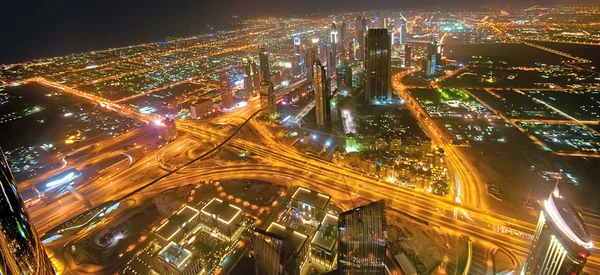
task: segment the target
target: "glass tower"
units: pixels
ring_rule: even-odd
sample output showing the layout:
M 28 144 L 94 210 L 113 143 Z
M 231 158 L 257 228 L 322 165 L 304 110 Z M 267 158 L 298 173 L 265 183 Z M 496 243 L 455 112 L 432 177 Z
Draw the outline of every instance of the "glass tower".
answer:
M 55 274 L 51 262 L 47 256 L 27 213 L 21 198 L 17 190 L 17 186 L 4 154 L 0 147 L 0 185 L 2 194 L 0 196 L 0 274 L 38 274 L 42 275 Z
M 386 231 L 385 202 L 381 200 L 351 210 L 340 214 L 338 221 L 338 270 L 340 274 L 370 274 L 372 275 L 385 274 L 385 267 L 384 263 L 386 251 Z
M 365 95 L 366 101 L 372 104 L 385 104 L 392 100 L 391 90 L 389 87 L 391 79 L 390 71 L 391 61 L 391 39 L 387 29 L 370 29 L 366 37 L 365 75 L 366 79 Z
M 536 229 L 536 233 L 521 274 L 534 275 L 566 275 L 580 274 L 585 264 L 593 245 L 581 218 L 573 206 L 559 195 L 557 187 L 551 196 L 544 203 Z

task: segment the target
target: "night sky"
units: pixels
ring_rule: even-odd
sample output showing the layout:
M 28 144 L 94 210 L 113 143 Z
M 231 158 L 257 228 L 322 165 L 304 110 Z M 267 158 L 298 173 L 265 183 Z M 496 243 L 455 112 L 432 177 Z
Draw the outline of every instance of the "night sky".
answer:
M 58 56 L 76 52 L 95 50 L 116 46 L 122 46 L 162 40 L 167 36 L 183 36 L 206 32 L 208 24 L 220 30 L 228 22 L 232 15 L 263 16 L 267 15 L 282 16 L 298 15 L 303 16 L 310 13 L 323 13 L 328 14 L 335 12 L 386 9 L 394 10 L 430 7 L 441 5 L 448 7 L 475 7 L 492 0 L 475 1 L 471 0 L 422 0 L 418 1 L 396 0 L 269 0 L 258 1 L 226 0 L 147 0 L 143 1 L 133 0 L 54 0 L 31 0 L 27 1 L 4 1 L 0 6 L 2 17 L 0 52 L 0 64 L 5 64 L 30 60 L 34 58 Z M 509 2 L 522 5 L 523 1 L 509 0 Z M 537 4 L 541 1 L 526 0 Z

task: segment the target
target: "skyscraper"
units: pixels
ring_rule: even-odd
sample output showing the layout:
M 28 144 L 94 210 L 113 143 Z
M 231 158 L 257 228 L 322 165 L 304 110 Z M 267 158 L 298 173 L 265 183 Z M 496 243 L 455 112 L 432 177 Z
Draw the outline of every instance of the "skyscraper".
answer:
M 0 197 L 0 274 L 55 274 L 53 267 L 41 243 L 26 211 L 21 198 L 17 190 L 17 186 L 2 149 L 0 147 L 0 182 L 2 189 L 2 193 Z
M 330 93 L 328 84 L 328 80 L 326 74 L 325 69 L 321 63 L 317 60 L 313 65 L 314 77 L 313 75 L 314 82 L 315 104 L 316 121 L 318 128 L 326 128 L 330 126 L 330 108 L 329 101 Z
M 243 98 L 247 100 L 248 99 L 255 93 L 255 87 L 253 80 L 253 73 L 251 65 L 250 61 L 251 62 L 253 62 L 253 60 L 245 58 L 242 61 L 243 80 L 244 82 L 244 91 Z
M 293 41 L 294 43 L 294 52 L 295 62 L 296 66 L 298 66 L 296 70 L 298 74 L 293 76 L 297 76 L 306 72 L 306 67 L 304 63 L 304 59 L 302 58 L 301 45 L 301 41 L 300 37 L 296 36 Z
M 270 81 L 266 81 L 262 80 L 260 87 L 260 98 L 261 110 L 264 115 L 271 116 L 275 114 L 277 110 L 276 109 L 276 100 L 273 85 Z
M 425 70 L 425 74 L 429 76 L 430 75 L 432 75 L 436 73 L 437 60 L 437 42 L 433 41 L 427 45 L 427 58 L 424 63 L 423 70 Z
M 220 91 L 221 95 L 222 107 L 224 109 L 229 109 L 233 108 L 234 104 L 233 98 L 232 89 L 229 79 L 226 74 L 227 73 L 223 72 L 220 77 Z M 244 92 L 245 96 L 246 100 L 247 98 L 247 92 Z
M 372 104 L 381 104 L 389 102 L 392 99 L 390 85 L 391 46 L 391 40 L 389 35 L 387 29 L 370 29 L 366 38 L 365 74 L 366 80 L 365 95 L 366 101 Z
M 270 79 L 270 75 L 269 56 L 269 52 L 264 48 L 260 48 L 259 53 L 259 63 L 262 81 L 269 81 Z
M 346 56 L 346 51 L 348 50 L 346 49 L 347 43 L 347 30 L 346 32 L 347 26 L 345 22 L 342 22 L 339 26 L 339 38 L 338 49 L 339 47 L 338 54 L 340 56 Z
M 339 40 L 339 35 L 337 27 L 335 23 L 332 23 L 330 33 L 330 45 L 331 43 L 330 49 L 331 53 L 330 54 L 330 59 L 328 60 L 328 64 L 331 68 L 332 65 L 334 69 L 337 65 L 337 61 L 339 48 L 340 41 Z
M 256 64 L 256 61 L 252 58 L 249 59 L 252 81 L 253 91 L 251 95 L 252 96 L 256 96 L 258 92 L 260 85 L 261 80 L 260 79 L 260 73 Z
M 386 250 L 386 231 L 385 202 L 382 200 L 361 206 L 340 214 L 338 220 L 338 270 L 340 274 L 385 274 L 385 269 L 384 262 Z
M 356 59 L 359 60 L 363 60 L 365 57 L 365 33 L 367 30 L 367 22 L 366 18 L 360 17 L 357 18 L 356 27 L 356 38 L 355 38 L 358 44 L 358 50 L 356 55 Z
M 401 20 L 399 32 L 399 44 L 404 45 L 407 43 L 407 24 L 406 20 L 402 19 Z
M 352 87 L 352 72 L 351 67 L 344 64 L 337 67 L 336 78 L 337 88 L 341 91 L 347 92 L 351 91 Z
M 313 81 L 314 73 L 312 64 L 314 64 L 315 60 L 318 60 L 318 52 L 316 48 L 312 47 L 312 48 L 307 49 L 307 52 L 305 56 L 305 64 L 307 64 L 307 79 L 308 83 L 313 83 Z
M 582 219 L 574 207 L 559 194 L 557 186 L 554 191 L 544 203 L 541 211 L 532 245 L 529 252 L 521 274 L 532 275 L 545 275 L 580 274 L 587 260 L 593 245 Z
M 405 67 L 411 67 L 412 65 L 412 45 L 409 43 L 408 42 L 405 46 L 405 55 L 404 59 Z

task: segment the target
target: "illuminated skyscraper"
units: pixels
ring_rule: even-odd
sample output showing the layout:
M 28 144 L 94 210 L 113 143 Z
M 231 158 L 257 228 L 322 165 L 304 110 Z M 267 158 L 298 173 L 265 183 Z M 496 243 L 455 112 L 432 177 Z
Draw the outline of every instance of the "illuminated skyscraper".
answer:
M 322 128 L 326 128 L 330 126 L 330 106 L 329 100 L 330 94 L 328 82 L 326 74 L 325 69 L 321 63 L 317 60 L 313 65 L 313 69 L 314 75 L 313 77 L 314 81 L 315 105 L 316 121 L 318 127 Z
M 391 40 L 389 35 L 387 29 L 369 29 L 366 39 L 365 76 L 366 80 L 365 95 L 366 101 L 372 104 L 384 104 L 392 100 L 391 90 L 389 87 L 390 83 L 391 47 Z
M 294 41 L 294 51 L 295 63 L 292 63 L 298 68 L 294 70 L 294 68 L 291 70 L 298 72 L 296 73 L 298 74 L 293 76 L 297 76 L 306 72 L 306 66 L 302 57 L 301 45 L 301 41 L 300 37 L 296 36 L 293 41 Z
M 262 113 L 265 115 L 270 116 L 274 115 L 276 112 L 276 100 L 273 85 L 270 81 L 262 81 L 260 87 L 260 101 Z
M 0 274 L 55 274 L 51 263 L 41 243 L 26 211 L 21 198 L 17 190 L 17 186 L 2 149 L 0 147 L 0 183 L 2 188 L 0 198 Z
M 253 58 L 250 58 L 249 60 L 251 72 L 253 89 L 252 96 L 256 96 L 258 92 L 260 85 L 261 80 L 260 79 L 260 75 L 256 62 Z
M 412 45 L 409 43 L 408 42 L 405 46 L 405 55 L 404 59 L 405 67 L 411 67 L 412 65 Z
M 399 44 L 404 45 L 407 43 L 407 24 L 406 20 L 401 19 L 400 27 L 399 32 L 399 39 L 398 37 Z
M 363 60 L 365 57 L 365 35 L 367 28 L 367 19 L 359 16 L 356 21 L 356 35 L 355 40 L 358 45 L 358 49 L 355 57 L 356 57 L 357 60 Z
M 593 245 L 582 219 L 574 207 L 560 195 L 557 186 L 554 191 L 544 203 L 541 211 L 532 245 L 529 252 L 521 274 L 532 275 L 563 275 L 580 274 L 587 260 Z
M 425 74 L 429 76 L 430 75 L 432 75 L 436 73 L 437 60 L 437 50 L 438 52 L 437 42 L 433 41 L 427 45 L 427 58 L 424 62 L 423 70 L 425 70 Z
M 314 48 L 311 48 L 307 49 L 307 52 L 305 56 L 305 64 L 307 64 L 307 81 L 312 84 L 313 82 L 314 73 L 312 63 L 313 65 L 316 60 L 318 60 L 318 52 L 317 48 L 312 47 Z
M 269 56 L 269 52 L 264 48 L 260 48 L 259 53 L 259 63 L 262 81 L 269 81 L 270 79 L 270 75 Z
M 336 78 L 337 87 L 340 91 L 349 92 L 351 91 L 352 87 L 352 71 L 350 66 L 345 65 L 341 65 L 337 67 Z
M 253 80 L 253 73 L 251 65 L 252 60 L 251 60 L 244 58 L 242 62 L 243 79 L 244 83 L 244 91 L 243 98 L 247 100 L 248 99 L 255 93 L 255 86 Z
M 340 41 L 339 40 L 339 35 L 337 27 L 335 23 L 332 23 L 330 33 L 330 40 L 331 48 L 330 46 L 331 56 L 330 58 L 331 64 L 330 64 L 334 69 L 336 65 L 337 67 L 337 56 L 339 48 Z
M 373 274 L 381 275 L 386 274 L 384 262 L 386 250 L 386 231 L 385 202 L 382 200 L 361 206 L 346 212 L 339 214 L 338 223 L 338 268 L 339 274 L 347 275 L 362 274 Z
M 224 71 L 221 75 L 220 80 L 220 89 L 222 104 L 222 108 L 226 109 L 230 109 L 233 108 L 234 104 L 233 98 L 232 89 L 229 79 Z

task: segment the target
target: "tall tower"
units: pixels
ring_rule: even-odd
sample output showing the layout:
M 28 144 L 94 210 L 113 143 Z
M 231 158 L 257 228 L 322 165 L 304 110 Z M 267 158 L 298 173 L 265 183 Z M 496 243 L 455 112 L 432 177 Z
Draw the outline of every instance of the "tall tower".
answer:
M 367 19 L 359 16 L 357 19 L 356 24 L 356 35 L 355 39 L 358 44 L 358 49 L 355 57 L 356 57 L 357 60 L 363 60 L 365 57 L 365 35 L 367 28 Z
M 412 65 L 412 45 L 409 43 L 408 42 L 405 46 L 405 55 L 404 59 L 405 67 L 410 68 Z
M 221 95 L 222 107 L 224 109 L 229 109 L 233 108 L 234 104 L 233 98 L 232 89 L 229 79 L 226 74 L 227 73 L 223 72 L 220 77 L 220 91 Z M 245 95 L 244 95 L 247 100 L 247 96 L 248 92 L 244 92 Z M 246 77 L 243 79 L 246 80 Z
M 436 70 L 437 62 L 437 42 L 433 41 L 427 45 L 427 54 L 426 65 L 424 68 L 426 75 L 431 75 L 435 74 Z
M 252 86 L 254 87 L 253 89 L 252 96 L 256 96 L 258 92 L 260 85 L 261 80 L 260 79 L 260 73 L 258 69 L 257 65 L 254 59 L 250 57 L 249 61 L 251 74 L 252 80 Z
M 302 58 L 301 45 L 301 40 L 299 36 L 295 36 L 293 40 L 294 44 L 294 55 L 296 63 L 298 67 L 297 71 L 301 74 L 305 73 L 306 71 L 306 66 L 304 63 L 304 59 Z
M 405 45 L 407 41 L 407 24 L 406 20 L 402 19 L 401 20 L 399 34 L 399 42 L 401 45 Z
M 331 54 L 332 58 L 328 61 L 332 61 L 330 65 L 332 65 L 334 69 L 337 65 L 337 55 L 339 48 L 340 41 L 339 40 L 339 35 L 337 27 L 335 23 L 332 23 L 330 32 Z
M 255 87 L 259 87 L 253 84 L 253 73 L 250 61 L 254 61 L 250 59 L 244 58 L 242 61 L 243 80 L 244 82 L 244 92 L 243 97 L 246 101 L 247 100 L 255 93 Z
M 340 24 L 339 31 L 339 38 L 338 49 L 339 47 L 338 55 L 341 56 L 346 56 L 347 48 L 346 50 L 347 42 L 347 30 L 346 32 L 347 26 L 345 22 L 343 22 Z
M 323 65 L 317 60 L 313 65 L 314 77 L 313 75 L 314 82 L 315 104 L 316 121 L 318 128 L 326 128 L 330 126 L 330 105 L 329 100 L 330 94 L 329 87 L 325 69 Z
M 264 115 L 271 116 L 275 114 L 277 110 L 276 109 L 276 100 L 273 85 L 270 81 L 262 81 L 260 87 L 260 98 L 261 110 Z
M 582 219 L 574 207 L 559 194 L 557 186 L 554 191 L 544 203 L 541 211 L 532 245 L 529 252 L 521 274 L 532 275 L 539 275 L 580 274 L 593 247 L 593 245 Z
M 261 73 L 261 77 L 262 81 L 270 81 L 270 75 L 269 56 L 269 52 L 264 48 L 260 48 L 259 55 L 259 63 Z
M 313 83 L 313 81 L 314 73 L 312 63 L 313 65 L 316 60 L 318 60 L 318 52 L 316 48 L 312 47 L 308 49 L 307 48 L 307 52 L 305 56 L 305 63 L 307 66 L 307 79 L 308 83 Z
M 366 80 L 365 95 L 366 101 L 372 104 L 384 104 L 392 100 L 391 89 L 389 88 L 390 82 L 391 48 L 391 40 L 389 35 L 387 29 L 370 29 L 366 38 L 365 76 Z
M 54 270 L 50 261 L 25 209 L 21 198 L 17 190 L 17 186 L 2 149 L 0 147 L 0 182 L 2 189 L 0 197 L 0 274 L 55 274 Z
M 385 267 L 384 263 L 386 248 L 386 228 L 385 205 L 384 201 L 380 200 L 363 206 L 358 207 L 349 211 L 339 214 L 338 225 L 338 268 L 339 274 L 347 275 L 362 274 L 385 274 Z

